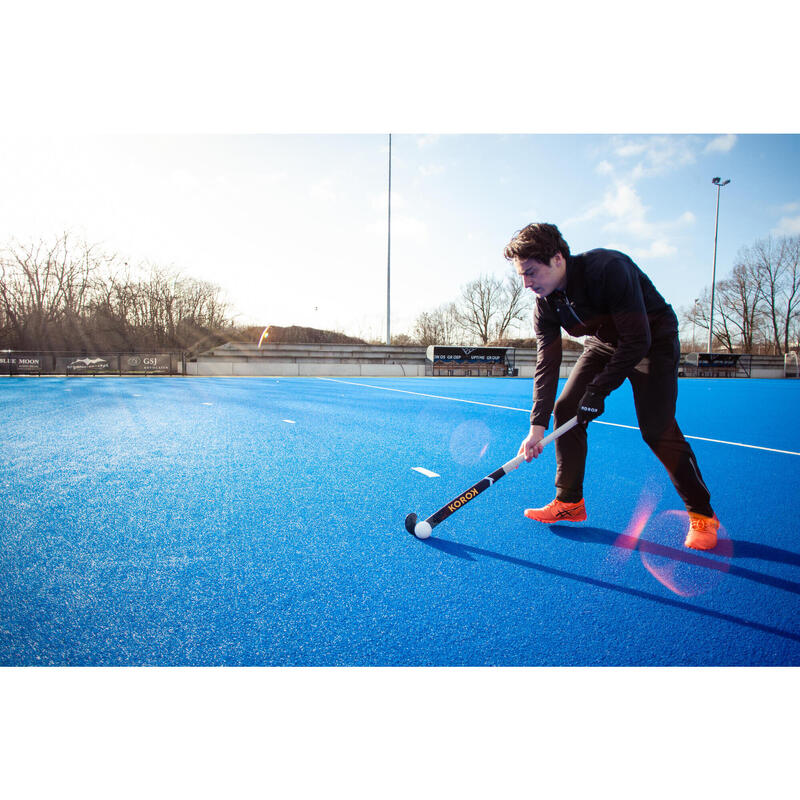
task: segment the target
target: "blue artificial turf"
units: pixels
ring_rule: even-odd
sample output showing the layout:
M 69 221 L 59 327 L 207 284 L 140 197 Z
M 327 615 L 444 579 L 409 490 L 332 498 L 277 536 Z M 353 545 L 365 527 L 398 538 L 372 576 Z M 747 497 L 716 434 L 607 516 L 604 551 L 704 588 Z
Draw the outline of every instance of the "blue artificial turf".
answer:
M 7 378 L 0 381 L 0 488 L 0 665 L 800 665 L 799 424 L 800 382 L 773 380 L 681 380 L 678 420 L 687 435 L 789 451 L 784 453 L 691 439 L 724 529 L 718 551 L 697 554 L 683 549 L 679 499 L 660 465 L 638 436 L 634 413 L 627 384 L 609 397 L 605 415 L 591 426 L 586 495 L 589 520 L 579 525 L 543 526 L 523 519 L 522 508 L 551 500 L 554 463 L 552 447 L 451 516 L 423 543 L 405 532 L 402 521 L 411 510 L 425 517 L 514 455 L 527 429 L 531 381 L 519 379 L 199 379 L 151 378 Z M 431 479 L 411 469 L 417 465 L 441 475 Z

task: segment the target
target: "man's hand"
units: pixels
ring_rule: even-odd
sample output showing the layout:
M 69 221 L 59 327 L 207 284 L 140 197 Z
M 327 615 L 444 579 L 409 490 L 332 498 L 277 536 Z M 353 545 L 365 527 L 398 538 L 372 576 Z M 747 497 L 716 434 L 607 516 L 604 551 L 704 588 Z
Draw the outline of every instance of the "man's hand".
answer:
M 586 390 L 584 395 L 580 403 L 577 413 L 577 421 L 580 426 L 585 427 L 604 412 L 604 395 L 590 385 Z
M 530 429 L 528 436 L 523 440 L 518 451 L 518 455 L 524 455 L 527 462 L 530 462 L 533 458 L 537 458 L 543 449 L 541 441 L 544 437 L 545 427 L 533 425 Z

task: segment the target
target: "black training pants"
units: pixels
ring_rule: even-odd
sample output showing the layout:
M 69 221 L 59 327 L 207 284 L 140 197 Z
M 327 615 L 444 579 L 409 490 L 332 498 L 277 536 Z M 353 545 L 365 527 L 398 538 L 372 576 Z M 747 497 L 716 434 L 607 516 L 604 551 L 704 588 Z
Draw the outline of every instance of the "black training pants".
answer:
M 647 358 L 630 374 L 637 417 L 642 437 L 666 469 L 687 510 L 709 516 L 713 515 L 709 491 L 703 480 L 693 451 L 680 430 L 675 418 L 678 387 L 679 341 L 677 336 L 654 341 Z M 583 352 L 572 371 L 555 405 L 554 428 L 574 417 L 587 386 L 604 368 L 613 355 L 614 348 L 590 337 L 585 343 Z M 583 484 L 587 451 L 587 430 L 578 425 L 555 441 L 557 467 L 556 482 L 558 500 L 575 503 L 583 497 Z

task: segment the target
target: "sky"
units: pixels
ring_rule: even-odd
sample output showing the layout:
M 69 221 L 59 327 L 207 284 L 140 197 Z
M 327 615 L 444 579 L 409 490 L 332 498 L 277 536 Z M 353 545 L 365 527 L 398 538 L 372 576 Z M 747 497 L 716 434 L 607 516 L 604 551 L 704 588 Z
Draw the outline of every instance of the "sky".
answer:
M 49 239 L 66 231 L 136 264 L 153 263 L 219 285 L 237 324 L 301 325 L 342 331 L 362 338 L 383 339 L 386 333 L 387 265 L 390 261 L 391 334 L 410 333 L 417 315 L 458 298 L 462 285 L 487 273 L 504 279 L 511 269 L 501 252 L 515 231 L 532 221 L 557 223 L 574 253 L 600 246 L 619 249 L 632 256 L 676 309 L 691 304 L 711 282 L 717 190 L 710 180 L 716 175 L 732 181 L 721 191 L 717 259 L 717 280 L 729 273 L 741 248 L 763 237 L 800 234 L 800 136 L 788 134 L 422 134 L 392 134 L 391 167 L 391 242 L 389 246 L 389 134 L 111 135 L 13 135 L 0 138 L 0 173 L 5 190 L 0 197 L 0 243 Z M 531 331 L 527 320 L 517 332 Z

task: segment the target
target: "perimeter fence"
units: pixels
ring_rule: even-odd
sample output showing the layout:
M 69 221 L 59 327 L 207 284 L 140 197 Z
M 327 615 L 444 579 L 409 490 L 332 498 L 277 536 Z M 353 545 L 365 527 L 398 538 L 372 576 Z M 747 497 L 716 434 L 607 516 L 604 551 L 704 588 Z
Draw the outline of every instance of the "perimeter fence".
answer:
M 179 352 L 139 353 L 121 353 L 35 352 L 13 351 L 0 351 L 0 375 L 59 375 L 76 376 L 85 375 L 94 376 L 107 374 L 112 375 L 185 375 L 185 355 Z

